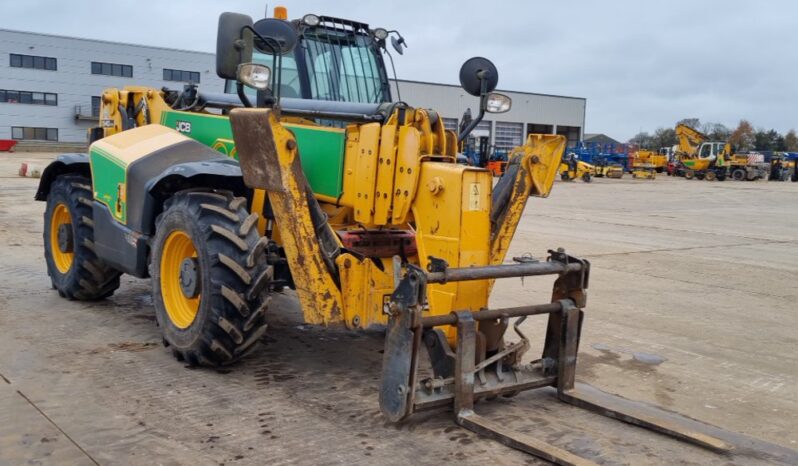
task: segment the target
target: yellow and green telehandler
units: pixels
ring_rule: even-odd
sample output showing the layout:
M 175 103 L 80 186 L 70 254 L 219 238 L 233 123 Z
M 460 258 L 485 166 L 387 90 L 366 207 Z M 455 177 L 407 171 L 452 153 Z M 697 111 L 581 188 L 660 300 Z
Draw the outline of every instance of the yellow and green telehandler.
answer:
M 727 454 L 736 447 L 726 433 L 707 425 L 625 400 L 574 382 L 590 272 L 589 262 L 555 248 L 544 261 L 522 258 L 506 264 L 507 251 L 530 196 L 548 197 L 567 141 L 561 135 L 531 135 L 512 155 L 504 175 L 494 184 L 490 171 L 456 163 L 457 146 L 486 114 L 508 111 L 510 99 L 495 92 L 499 73 L 490 61 L 478 57 L 467 60 L 459 72 L 463 90 L 479 99 L 479 115 L 459 134 L 445 129 L 442 117 L 432 109 L 416 108 L 392 99 L 382 57 L 389 37 L 399 50 L 403 41 L 397 33 L 347 20 L 309 14 L 295 21 L 223 13 L 218 24 L 216 72 L 227 81 L 227 93 L 211 93 L 189 85 L 180 92 L 134 86 L 102 92 L 101 126 L 93 132 L 88 154 L 64 154 L 45 169 L 35 198 L 45 202 L 44 243 L 47 268 L 54 288 L 67 299 L 98 300 L 113 294 L 123 273 L 151 280 L 154 309 L 166 345 L 187 364 L 213 366 L 233 363 L 252 350 L 266 330 L 265 315 L 272 291 L 286 286 L 296 291 L 306 323 L 386 330 L 379 405 L 386 418 L 397 423 L 421 410 L 453 407 L 458 424 L 510 446 L 559 464 L 593 464 L 584 458 L 475 414 L 474 401 L 552 386 L 559 400 Z M 488 298 L 496 278 L 554 276 L 551 302 L 488 310 Z M 531 343 L 517 325 L 535 314 L 548 318 L 543 353 L 532 361 L 523 359 Z M 520 339 L 510 342 L 504 335 L 513 318 Z

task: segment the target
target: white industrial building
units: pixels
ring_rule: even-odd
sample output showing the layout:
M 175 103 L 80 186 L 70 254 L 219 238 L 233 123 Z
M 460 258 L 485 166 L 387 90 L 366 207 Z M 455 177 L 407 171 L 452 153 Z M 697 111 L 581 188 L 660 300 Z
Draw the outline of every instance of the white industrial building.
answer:
M 512 107 L 509 112 L 501 114 L 487 114 L 475 131 L 475 136 L 490 136 L 490 144 L 498 150 L 507 150 L 521 144 L 528 133 L 564 134 L 569 139 L 569 146 L 582 139 L 585 121 L 586 98 L 582 98 L 503 90 L 496 90 L 512 98 Z M 402 80 L 398 80 L 398 90 L 395 82 L 392 90 L 393 98 L 404 101 L 411 105 L 432 108 L 444 116 L 448 128 L 454 129 L 465 111 L 470 108 L 474 117 L 478 111 L 478 98 L 467 93 L 458 85 Z
M 224 82 L 215 75 L 215 58 L 213 53 L 191 51 L 0 29 L 0 139 L 70 142 L 85 142 L 87 128 L 97 124 L 100 94 L 104 88 L 138 85 L 179 89 L 187 82 L 199 82 L 201 89 L 221 92 Z M 508 149 L 521 143 L 529 132 L 567 135 L 571 144 L 581 139 L 584 131 L 586 99 L 524 92 L 502 91 L 513 99 L 512 111 L 504 114 L 488 115 L 475 134 L 489 137 L 491 146 L 497 149 Z M 393 83 L 393 99 L 436 110 L 443 116 L 448 127 L 455 128 L 467 107 L 477 112 L 478 99 L 467 94 L 457 85 L 400 80 Z

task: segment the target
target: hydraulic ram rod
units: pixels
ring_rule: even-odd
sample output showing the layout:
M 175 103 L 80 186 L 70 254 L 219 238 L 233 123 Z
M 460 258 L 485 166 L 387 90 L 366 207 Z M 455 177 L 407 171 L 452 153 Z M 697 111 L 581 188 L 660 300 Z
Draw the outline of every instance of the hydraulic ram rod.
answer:
M 511 264 L 475 267 L 449 268 L 441 272 L 430 272 L 426 274 L 428 283 L 439 283 L 502 278 L 547 275 L 559 274 L 567 272 L 576 272 L 582 270 L 582 264 L 577 262 L 567 264 L 560 262 L 552 261 L 550 262 Z

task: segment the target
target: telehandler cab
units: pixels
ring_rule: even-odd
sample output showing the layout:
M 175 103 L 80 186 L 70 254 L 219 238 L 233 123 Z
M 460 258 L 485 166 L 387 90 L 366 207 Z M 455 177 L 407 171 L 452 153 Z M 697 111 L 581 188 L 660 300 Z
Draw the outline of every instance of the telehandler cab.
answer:
M 536 388 L 555 387 L 560 400 L 722 452 L 734 447 L 696 422 L 641 406 L 574 383 L 577 355 L 591 264 L 554 249 L 545 261 L 523 259 L 505 265 L 507 251 L 529 196 L 548 197 L 567 141 L 562 136 L 533 134 L 513 154 L 505 173 L 494 187 L 490 171 L 456 163 L 456 146 L 486 113 L 509 110 L 509 98 L 493 92 L 499 79 L 496 68 L 485 58 L 471 58 L 460 70 L 463 89 L 480 100 L 480 115 L 459 135 L 445 129 L 439 113 L 390 100 L 385 69 L 379 53 L 391 33 L 359 23 L 309 14 L 299 22 L 269 17 L 255 22 L 246 15 L 223 13 L 218 24 L 217 73 L 236 94 L 210 94 L 189 86 L 181 93 L 142 87 L 106 90 L 102 95 L 101 128 L 95 131 L 88 154 L 63 154 L 45 170 L 35 199 L 47 202 L 44 223 L 45 258 L 54 289 L 68 299 L 91 300 L 109 297 L 118 287 L 121 273 L 151 279 L 155 312 L 166 344 L 188 364 L 213 366 L 232 363 L 251 350 L 267 328 L 264 318 L 271 291 L 285 286 L 296 290 L 306 323 L 361 328 L 386 327 L 386 334 L 379 402 L 383 414 L 397 422 L 423 409 L 451 406 L 460 425 L 542 458 L 562 464 L 592 464 L 585 459 L 475 414 L 474 401 Z M 488 298 L 495 278 L 556 275 L 551 302 L 503 309 L 488 309 Z M 532 315 L 547 315 L 548 323 L 543 355 L 530 363 L 522 358 L 531 345 L 517 325 Z M 507 343 L 503 337 L 512 318 L 520 341 Z

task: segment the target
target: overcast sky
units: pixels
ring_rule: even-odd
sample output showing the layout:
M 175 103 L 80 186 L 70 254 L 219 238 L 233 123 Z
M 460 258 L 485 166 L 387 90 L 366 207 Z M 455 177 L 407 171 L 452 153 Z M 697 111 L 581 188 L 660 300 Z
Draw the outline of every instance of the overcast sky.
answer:
M 640 1 L 455 1 L 407 0 L 399 2 L 353 0 L 322 1 L 283 0 L 291 19 L 312 13 L 349 18 L 400 31 L 410 47 L 395 61 L 399 78 L 456 83 L 460 64 L 470 56 L 481 55 L 494 60 L 500 72 L 499 88 L 514 90 L 587 97 L 586 132 L 601 132 L 624 141 L 641 130 L 671 127 L 681 118 L 693 117 L 734 126 L 744 117 L 757 127 L 774 128 L 782 132 L 798 127 L 798 1 Z M 212 52 L 215 48 L 216 21 L 221 11 L 235 11 L 262 18 L 266 3 L 258 0 L 177 0 L 165 1 L 3 0 L 0 27 L 14 29 Z

